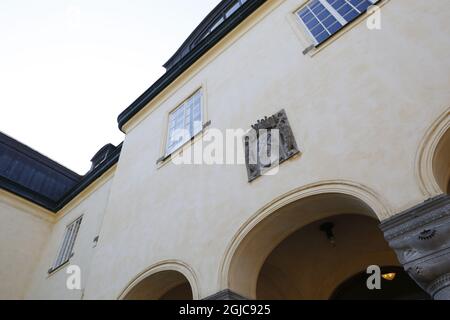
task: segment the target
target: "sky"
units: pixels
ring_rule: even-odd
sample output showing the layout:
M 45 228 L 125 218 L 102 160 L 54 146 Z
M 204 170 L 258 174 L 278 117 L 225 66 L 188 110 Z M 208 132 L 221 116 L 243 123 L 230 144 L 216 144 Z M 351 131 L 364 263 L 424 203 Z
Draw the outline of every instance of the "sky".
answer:
M 199 23 L 221 1 L 215 0 L 0 0 L 0 131 L 18 140 L 79 174 L 85 174 L 90 168 L 90 160 L 101 147 L 108 143 L 119 144 L 124 138 L 117 125 L 117 116 L 158 79 L 164 72 L 163 64 L 170 58 Z

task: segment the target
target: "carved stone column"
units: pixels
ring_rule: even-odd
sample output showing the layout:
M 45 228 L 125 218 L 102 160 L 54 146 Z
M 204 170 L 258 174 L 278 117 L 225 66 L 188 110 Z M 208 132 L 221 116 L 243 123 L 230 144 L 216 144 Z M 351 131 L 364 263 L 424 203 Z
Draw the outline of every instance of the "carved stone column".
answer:
M 441 195 L 383 222 L 381 228 L 385 235 L 386 240 L 395 251 L 400 261 L 410 276 L 425 290 L 436 300 L 450 300 L 450 195 Z

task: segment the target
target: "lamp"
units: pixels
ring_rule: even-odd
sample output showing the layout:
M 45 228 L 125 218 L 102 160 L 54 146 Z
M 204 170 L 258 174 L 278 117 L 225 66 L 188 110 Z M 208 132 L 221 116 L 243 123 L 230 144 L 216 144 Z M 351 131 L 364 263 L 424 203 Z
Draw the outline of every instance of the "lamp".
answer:
M 332 245 L 334 248 L 336 245 L 336 241 L 335 236 L 333 230 L 335 226 L 334 224 L 330 222 L 325 222 L 327 223 L 323 223 L 320 227 L 320 231 L 324 232 L 325 233 L 328 240 Z
M 391 273 L 387 273 L 382 275 L 382 278 L 388 281 L 392 281 L 395 280 L 395 279 L 397 275 L 397 274 L 393 272 Z

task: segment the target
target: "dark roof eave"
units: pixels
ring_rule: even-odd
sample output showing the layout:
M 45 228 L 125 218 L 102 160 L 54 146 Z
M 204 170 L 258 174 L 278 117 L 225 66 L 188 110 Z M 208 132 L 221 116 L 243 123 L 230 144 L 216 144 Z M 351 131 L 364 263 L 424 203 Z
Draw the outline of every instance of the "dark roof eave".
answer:
M 223 9 L 229 2 L 234 0 L 222 0 L 203 20 L 195 29 L 183 43 L 179 48 L 163 66 L 166 69 L 170 69 L 170 66 L 175 65 L 174 61 L 178 60 L 181 55 L 182 57 L 182 52 L 190 47 L 197 37 L 204 32 L 215 18 Z
M 56 206 L 56 202 L 41 194 L 23 186 L 1 176 L 0 177 L 0 188 L 5 190 L 8 192 L 33 203 L 50 211 L 55 212 L 53 210 Z
M 268 0 L 254 0 L 247 5 L 242 7 L 236 14 L 227 19 L 212 33 L 199 44 L 176 64 L 171 68 L 131 105 L 119 115 L 118 120 L 119 129 L 123 132 L 123 126 L 140 111 L 151 101 L 166 88 L 199 59 L 248 17 Z
M 101 163 L 100 165 L 83 177 L 79 184 L 74 187 L 71 191 L 60 200 L 52 211 L 57 212 L 64 208 L 68 204 L 76 197 L 98 179 L 117 163 L 118 163 L 122 149 L 123 143 L 121 143 L 108 158 L 108 159 Z
M 118 162 L 121 153 L 122 145 L 121 143 L 108 158 L 96 168 L 83 177 L 80 182 L 58 201 L 54 201 L 40 194 L 18 184 L 10 180 L 4 178 L 0 176 L 0 187 L 5 190 L 29 201 L 54 213 L 56 213 L 62 209 L 76 197 L 98 179 Z
M 28 146 L 20 142 L 6 134 L 0 131 L 0 142 L 10 148 L 17 151 L 19 153 L 24 154 L 29 158 L 35 161 L 40 163 L 45 166 L 48 167 L 71 180 L 77 182 L 81 180 L 82 176 L 55 161 L 44 155 L 40 153 Z
M 203 20 L 195 29 L 183 43 L 180 47 L 172 56 L 163 66 L 167 70 L 169 69 L 178 62 L 184 57 L 184 52 L 189 52 L 195 44 L 194 42 L 201 42 L 197 40 L 210 30 L 211 25 L 215 24 L 218 19 L 223 16 L 224 11 L 233 4 L 237 0 L 222 0 Z M 249 0 L 245 5 L 248 5 L 253 0 Z

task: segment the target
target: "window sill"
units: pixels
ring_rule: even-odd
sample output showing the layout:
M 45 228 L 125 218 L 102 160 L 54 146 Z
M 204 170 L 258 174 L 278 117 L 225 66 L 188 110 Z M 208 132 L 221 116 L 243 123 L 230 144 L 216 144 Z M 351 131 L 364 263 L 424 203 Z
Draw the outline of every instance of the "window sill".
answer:
M 202 138 L 205 133 L 207 130 L 211 125 L 211 121 L 207 121 L 203 126 L 203 129 L 197 134 L 173 152 L 171 154 L 163 156 L 157 161 L 157 169 L 160 169 L 169 163 L 170 163 L 174 156 L 177 155 L 181 154 L 186 147 L 191 146 L 197 141 Z
M 48 274 L 47 278 L 49 278 L 51 277 L 57 273 L 62 270 L 69 265 L 71 260 L 74 255 L 75 254 L 72 254 L 69 259 L 58 266 L 56 267 L 54 267 L 48 270 Z

